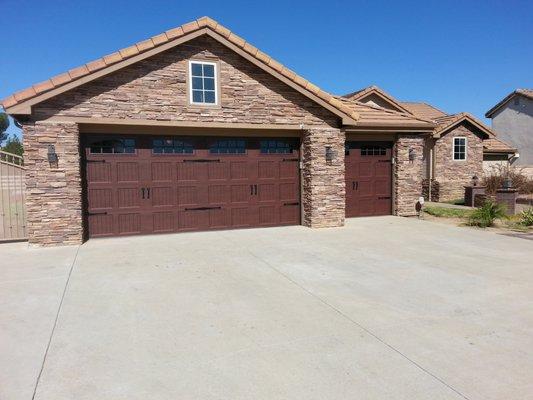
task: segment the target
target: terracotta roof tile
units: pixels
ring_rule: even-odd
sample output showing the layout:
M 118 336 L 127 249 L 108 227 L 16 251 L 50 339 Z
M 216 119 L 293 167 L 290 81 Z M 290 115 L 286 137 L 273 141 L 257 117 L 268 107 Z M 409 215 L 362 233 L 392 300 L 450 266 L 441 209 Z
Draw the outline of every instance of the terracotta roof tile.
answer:
M 86 65 L 90 72 L 94 72 L 99 70 L 103 68 L 105 68 L 106 64 L 104 60 L 103 59 L 99 59 L 88 63 Z
M 382 89 L 374 85 L 368 87 L 345 95 L 341 96 L 352 100 L 360 101 L 367 96 L 374 94 L 388 102 L 394 108 L 398 111 L 403 112 L 409 113 L 410 115 L 411 111 L 402 105 L 403 104 Z
M 110 65 L 120 61 L 123 59 L 120 53 L 121 52 L 116 52 L 114 53 L 113 53 L 104 57 L 103 59 L 106 64 L 106 65 Z
M 88 68 L 84 65 L 70 70 L 69 71 L 68 73 L 71 79 L 75 79 L 83 76 L 88 74 L 89 72 Z
M 494 113 L 501 107 L 514 97 L 518 95 L 521 95 L 526 97 L 530 99 L 533 99 L 533 89 L 526 89 L 522 88 L 521 90 L 520 88 L 515 90 L 509 94 L 501 100 L 488 111 L 487 111 L 485 115 L 487 118 L 491 118 Z
M 33 85 L 33 87 L 36 93 L 41 93 L 54 88 L 54 84 L 49 80 Z
M 180 26 L 181 27 L 174 28 L 165 32 L 169 40 L 182 36 L 184 33 L 182 27 Z
M 197 30 L 199 27 L 199 25 L 197 21 L 193 21 L 182 25 L 182 28 L 184 33 L 188 33 Z
M 197 20 L 167 31 L 150 39 L 145 40 L 99 59 L 95 60 L 75 69 L 52 78 L 35 86 L 22 91 L 0 102 L 5 107 L 11 107 L 44 91 L 62 86 L 79 78 L 117 63 L 172 40 L 183 36 L 187 33 L 206 27 L 221 35 L 237 46 L 283 75 L 295 83 L 329 104 L 345 115 L 356 121 L 358 117 L 357 112 L 321 89 L 309 82 L 256 48 L 215 21 L 208 17 L 202 17 Z
M 446 113 L 429 104 L 422 102 L 400 102 L 402 105 L 415 115 L 428 119 L 432 119 L 444 116 Z
M 495 137 L 493 137 L 483 140 L 483 145 L 484 151 L 488 152 L 499 153 L 505 153 L 509 154 L 517 152 L 517 149 L 513 148 L 504 142 L 499 139 Z

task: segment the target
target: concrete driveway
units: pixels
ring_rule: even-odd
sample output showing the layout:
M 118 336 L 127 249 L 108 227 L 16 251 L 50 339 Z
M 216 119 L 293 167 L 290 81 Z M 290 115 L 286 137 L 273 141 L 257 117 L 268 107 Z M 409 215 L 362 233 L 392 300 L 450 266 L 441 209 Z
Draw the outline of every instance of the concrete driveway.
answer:
M 411 219 L 385 217 L 349 220 L 345 228 L 313 230 L 302 227 L 277 228 L 93 240 L 78 248 L 28 249 L 23 243 L 0 246 L 0 399 L 15 400 L 109 399 L 397 399 L 533 399 L 533 243 L 527 240 Z

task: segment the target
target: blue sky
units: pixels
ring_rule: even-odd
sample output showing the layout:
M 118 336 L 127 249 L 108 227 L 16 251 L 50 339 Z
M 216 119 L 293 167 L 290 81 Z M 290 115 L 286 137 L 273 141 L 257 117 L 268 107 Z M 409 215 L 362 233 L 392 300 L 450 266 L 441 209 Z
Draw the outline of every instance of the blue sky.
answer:
M 426 101 L 450 113 L 469 111 L 481 119 L 488 109 L 515 88 L 533 87 L 533 1 L 423 1 L 419 2 L 343 1 L 270 1 L 266 2 L 206 0 L 189 2 L 181 1 L 138 0 L 118 1 L 0 0 L 2 15 L 2 56 L 0 64 L 0 98 L 67 70 L 204 15 L 209 15 L 274 58 L 322 88 L 336 94 L 342 94 L 375 84 L 401 100 Z

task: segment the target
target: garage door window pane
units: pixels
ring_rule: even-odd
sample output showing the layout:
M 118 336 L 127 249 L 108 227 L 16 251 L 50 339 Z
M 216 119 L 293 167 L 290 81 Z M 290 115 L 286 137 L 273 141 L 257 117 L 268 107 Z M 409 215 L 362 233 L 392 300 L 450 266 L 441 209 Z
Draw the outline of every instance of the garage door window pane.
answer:
M 93 154 L 135 154 L 135 139 L 111 139 L 109 140 L 104 140 L 92 143 L 90 147 L 90 152 Z
M 245 140 L 233 139 L 225 139 L 223 140 L 218 140 L 213 143 L 210 148 L 210 153 L 215 154 L 245 154 L 246 150 Z
M 152 143 L 153 149 L 153 154 L 194 154 L 194 148 L 191 142 L 178 139 L 154 139 Z
M 263 154 L 287 154 L 292 153 L 293 150 L 291 144 L 285 141 L 279 140 L 262 140 L 260 143 L 260 152 Z
M 382 156 L 386 155 L 386 148 L 379 146 L 362 146 L 361 149 L 361 156 Z

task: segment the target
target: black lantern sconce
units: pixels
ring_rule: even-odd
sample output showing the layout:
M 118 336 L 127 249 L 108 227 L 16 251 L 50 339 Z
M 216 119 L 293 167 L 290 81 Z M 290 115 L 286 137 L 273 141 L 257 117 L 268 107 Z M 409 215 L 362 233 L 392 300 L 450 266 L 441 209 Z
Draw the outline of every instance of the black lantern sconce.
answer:
M 416 153 L 414 149 L 413 148 L 409 148 L 408 153 L 408 157 L 411 162 L 415 161 L 416 157 Z
M 334 150 L 333 150 L 331 146 L 326 146 L 325 149 L 325 159 L 328 164 L 332 162 L 334 159 L 336 154 Z
M 472 178 L 472 186 L 474 186 L 474 187 L 478 185 L 479 181 L 479 179 L 477 175 L 474 175 Z
M 52 145 L 48 145 L 48 149 L 47 156 L 48 161 L 51 167 L 57 167 L 58 163 L 58 156 L 55 150 L 55 146 L 51 144 Z

